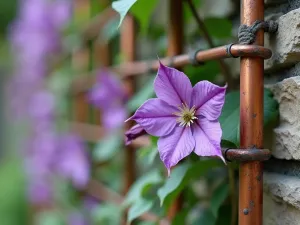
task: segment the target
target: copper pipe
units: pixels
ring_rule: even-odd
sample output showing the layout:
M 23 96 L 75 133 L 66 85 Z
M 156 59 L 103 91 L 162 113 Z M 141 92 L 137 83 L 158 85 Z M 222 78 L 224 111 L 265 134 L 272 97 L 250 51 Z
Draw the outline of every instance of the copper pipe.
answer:
M 110 189 L 101 183 L 95 180 L 90 180 L 90 181 L 87 187 L 86 192 L 91 196 L 99 200 L 113 203 L 119 205 L 121 205 L 124 201 L 124 197 Z M 145 221 L 154 222 L 160 221 L 159 222 L 160 225 L 170 225 L 169 221 L 165 219 L 161 219 L 154 214 L 148 213 L 146 213 L 142 215 L 139 218 Z
M 259 46 L 239 45 L 237 44 L 230 47 L 230 54 L 228 53 L 229 49 L 229 45 L 223 46 L 218 47 L 202 51 L 197 52 L 195 59 L 199 62 L 204 62 L 212 60 L 215 60 L 223 58 L 238 57 L 248 56 L 249 57 L 261 57 L 265 59 L 272 57 L 272 53 L 269 49 Z M 159 60 L 151 61 L 134 62 L 130 63 L 122 64 L 113 68 L 117 72 L 125 76 L 131 76 L 138 75 L 149 72 L 149 70 L 157 70 L 159 66 Z M 183 55 L 179 55 L 175 57 L 170 57 L 164 58 L 160 60 L 163 64 L 175 67 L 182 67 L 192 63 L 192 55 L 185 54 Z
M 90 124 L 86 123 L 75 122 L 71 122 L 69 126 L 70 126 L 70 130 L 71 130 L 83 139 L 83 140 L 91 142 L 97 142 L 102 138 L 105 136 L 105 129 L 104 129 L 100 126 Z
M 136 26 L 133 16 L 127 15 L 124 20 L 121 29 L 121 35 L 120 42 L 121 52 L 124 57 L 126 62 L 131 62 L 135 60 L 136 56 Z M 133 183 L 134 183 L 136 175 L 135 151 L 133 146 L 127 146 L 125 150 L 125 166 L 124 173 L 125 171 L 124 178 L 124 193 L 127 193 Z M 124 80 L 125 87 L 130 97 L 134 94 L 135 88 L 135 82 L 133 77 L 129 77 Z M 126 124 L 125 129 L 129 129 L 133 124 Z
M 230 45 L 222 46 L 214 48 L 207 50 L 197 52 L 195 57 L 198 62 L 205 62 L 211 60 L 216 60 L 221 58 L 240 57 L 253 57 L 255 58 L 260 57 L 264 59 L 268 59 L 272 56 L 272 52 L 268 49 L 261 46 L 251 45 L 243 45 L 235 44 L 229 49 Z M 159 64 L 158 60 L 151 61 L 145 61 L 127 62 L 117 66 L 110 68 L 125 77 L 131 76 L 135 76 L 147 73 L 151 71 L 155 72 L 158 68 Z M 94 84 L 95 80 L 95 76 L 82 76 L 82 77 L 75 79 L 71 85 L 70 89 L 72 94 L 77 94 L 83 92 L 87 90 Z M 187 54 L 179 55 L 174 57 L 170 57 L 162 58 L 161 61 L 166 65 L 171 65 L 174 67 L 182 67 L 189 64 L 193 62 L 191 55 Z M 230 50 L 230 54 L 229 55 L 228 50 Z
M 72 114 L 71 116 L 73 120 L 83 123 L 86 122 L 89 116 L 89 106 L 86 100 L 86 97 L 84 93 L 80 93 L 72 99 L 72 108 L 71 112 Z M 86 70 L 88 66 L 89 60 L 89 52 L 87 48 L 82 48 L 72 53 L 71 58 L 71 63 L 73 68 L 77 68 L 80 70 Z M 89 19 L 89 11 L 90 5 L 89 1 L 83 1 L 77 0 L 75 1 L 74 12 L 74 17 L 79 17 L 77 16 L 81 14 L 84 15 L 85 19 Z
M 261 149 L 263 144 L 263 89 L 264 63 L 262 58 L 258 57 L 251 58 L 249 57 L 241 57 L 240 84 L 240 142 L 241 148 L 256 148 Z M 256 161 L 252 162 L 245 162 L 240 164 L 239 195 L 239 225 L 262 225 L 263 186 L 263 167 L 261 162 Z M 264 0 L 243 0 L 241 10 L 241 24 L 252 25 L 257 20 L 264 20 Z M 263 29 L 257 33 L 256 40 L 254 44 L 264 46 L 264 38 Z
M 183 37 L 184 32 L 183 21 L 184 23 L 183 16 L 183 0 L 169 0 L 169 12 L 168 35 L 168 49 L 167 53 L 169 57 L 173 57 L 179 54 L 183 54 L 184 44 L 184 35 Z M 171 206 L 168 212 L 168 219 L 171 220 L 176 216 L 181 209 L 183 205 L 183 196 L 180 194 L 174 201 Z M 178 68 L 176 69 L 181 69 L 183 65 L 177 65 L 175 66 L 171 61 L 172 66 Z M 155 70 L 159 67 L 158 62 L 156 62 L 155 67 L 156 68 L 151 68 Z M 166 62 L 163 63 L 167 64 Z
M 255 161 L 265 161 L 271 158 L 271 154 L 270 150 L 266 149 L 261 149 L 251 148 L 249 149 L 222 149 L 222 153 L 225 160 L 230 161 L 244 162 Z
M 109 42 L 107 41 L 102 41 L 97 40 L 93 41 L 93 49 L 94 47 L 93 55 L 94 59 L 93 60 L 94 67 L 97 68 L 106 67 L 111 66 L 112 62 L 111 47 Z M 113 16 L 117 13 L 110 13 L 112 9 L 109 7 L 111 3 L 109 0 L 102 0 L 101 2 L 102 6 L 104 6 L 108 8 L 103 12 L 100 15 L 105 17 L 98 18 L 98 16 L 96 16 L 96 20 L 97 19 L 94 23 L 98 22 L 98 26 L 102 24 L 99 22 L 105 22 L 105 20 L 108 20 L 109 16 Z M 94 123 L 99 124 L 101 124 L 101 113 L 99 109 L 95 107 L 94 106 L 93 111 Z M 99 32 L 95 34 L 99 35 Z M 95 20 L 94 18 L 92 21 Z M 110 15 L 105 15 L 108 14 Z
M 70 130 L 82 138 L 83 140 L 95 143 L 100 142 L 98 141 L 104 138 L 105 138 L 105 130 L 102 126 L 86 123 L 74 122 L 70 122 L 69 125 Z M 131 144 L 135 149 L 143 147 L 146 147 L 150 145 L 150 141 L 149 136 L 145 135 L 137 138 L 138 139 L 133 140 Z

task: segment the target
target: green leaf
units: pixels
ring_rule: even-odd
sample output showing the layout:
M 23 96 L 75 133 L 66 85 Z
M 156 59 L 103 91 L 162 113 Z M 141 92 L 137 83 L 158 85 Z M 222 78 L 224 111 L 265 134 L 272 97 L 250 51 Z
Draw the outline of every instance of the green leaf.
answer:
M 226 95 L 225 102 L 220 119 L 218 120 L 220 121 L 223 133 L 222 138 L 222 143 L 230 143 L 236 146 L 239 146 L 240 142 L 240 93 L 237 91 L 230 93 Z M 266 125 L 274 120 L 278 115 L 278 104 L 274 98 L 273 100 L 272 94 L 269 89 L 264 89 L 264 125 Z
M 139 225 L 160 225 L 159 222 L 151 222 L 147 221 L 143 221 L 138 224 Z
M 231 219 L 232 210 L 231 212 L 232 209 L 231 204 L 225 204 L 221 206 L 219 210 L 219 214 L 216 222 L 215 225 L 228 225 L 232 224 L 231 221 L 232 217 Z
M 202 80 L 207 80 L 213 82 L 214 82 L 215 79 L 220 72 L 220 68 L 217 62 L 218 61 L 208 61 L 203 65 L 195 67 L 196 66 L 189 65 L 184 67 L 184 73 L 187 74 L 187 75 L 191 81 L 192 84 L 194 85 L 198 82 Z
M 138 151 L 139 155 L 139 156 L 142 160 L 143 165 L 148 165 L 146 166 L 152 165 L 155 159 L 158 154 L 157 144 L 158 138 L 159 137 L 150 136 L 151 143 L 150 146 L 145 147 L 141 149 Z
M 210 159 L 205 160 L 201 160 L 198 162 L 193 164 L 187 163 L 183 163 L 175 167 L 171 173 L 171 176 L 166 181 L 162 187 L 157 192 L 160 199 L 160 203 L 168 209 L 170 205 L 184 187 L 193 179 L 198 178 L 206 173 L 213 168 L 219 167 L 224 164 L 220 160 Z
M 201 215 L 192 225 L 215 225 L 216 221 L 216 219 L 213 214 L 209 209 L 205 209 Z
M 128 103 L 127 106 L 128 110 L 132 112 L 136 110 L 138 108 L 148 99 L 152 97 L 153 97 L 154 93 L 153 85 L 155 77 L 154 76 L 149 79 L 149 80 L 145 82 L 145 84 L 131 99 Z
M 141 31 L 144 33 L 146 32 L 148 27 L 149 27 L 150 22 L 149 21 L 151 18 L 151 16 L 158 2 L 158 0 L 150 0 L 152 1 L 146 0 L 139 0 L 132 8 L 130 11 L 135 17 L 139 23 L 141 27 Z
M 127 222 L 128 224 L 138 217 L 151 209 L 154 203 L 154 201 L 152 200 L 141 198 L 142 199 L 138 199 L 130 208 L 128 212 L 128 217 Z
M 143 160 L 143 164 L 145 164 L 149 166 L 149 165 L 153 164 L 154 161 L 158 153 L 158 151 L 157 146 L 151 146 L 143 148 L 138 151 L 139 157 Z
M 222 204 L 226 199 L 229 193 L 229 188 L 228 184 L 226 184 L 222 183 L 222 184 L 218 186 L 218 187 L 213 193 L 211 200 L 211 210 L 213 214 L 217 219 L 218 216 L 218 212 Z
M 279 114 L 279 107 L 278 103 L 273 97 L 273 93 L 268 89 L 264 89 L 264 126 L 268 125 L 271 121 L 272 122 L 278 118 Z
M 188 214 L 189 210 L 190 209 L 181 209 L 183 210 L 179 210 L 181 211 L 177 213 L 172 221 L 171 225 L 181 225 L 186 224 L 186 218 Z
M 131 7 L 138 1 L 136 0 L 119 0 L 112 3 L 112 8 L 117 11 L 120 15 L 119 27 L 121 25 L 123 20 Z
M 153 185 L 158 184 L 162 182 L 162 178 L 160 174 L 158 169 L 154 169 L 156 170 L 152 170 L 148 173 L 139 178 L 131 187 L 125 199 L 124 204 L 124 205 L 128 205 L 133 203 L 138 200 L 142 198 L 145 193 L 148 189 L 150 187 Z
M 208 18 L 204 20 L 204 22 L 205 24 L 209 34 L 214 37 L 217 38 L 227 38 L 231 37 L 232 28 L 232 24 L 230 20 L 223 18 Z
M 93 223 L 91 224 L 100 224 L 111 225 L 120 224 L 121 222 L 122 212 L 121 207 L 114 204 L 108 203 L 102 203 L 98 205 L 94 209 L 93 207 L 91 215 Z
M 61 215 L 56 211 L 44 211 L 46 212 L 39 213 L 37 217 L 37 224 L 42 225 L 62 225 L 63 223 L 63 221 Z
M 182 185 L 187 172 L 191 166 L 191 164 L 190 164 L 184 163 L 186 164 L 182 164 L 174 168 L 171 174 L 170 178 L 168 178 L 164 185 L 158 190 L 158 195 L 160 199 L 161 204 L 162 206 L 165 202 L 166 198 L 170 196 L 172 193 L 179 192 L 178 190 L 179 190 Z
M 18 10 L 19 2 L 21 2 L 17 0 L 13 0 L 11 1 L 0 1 L 0 16 L 1 14 L 0 21 L 0 31 L 1 35 L 7 32 L 9 27 L 9 25 L 15 17 Z
M 115 18 L 114 18 L 110 20 L 105 24 L 105 25 L 101 31 L 101 36 L 100 38 L 105 41 L 109 41 L 116 37 L 119 33 L 119 30 L 115 28 L 118 26 L 119 20 Z
M 22 224 L 26 225 L 30 223 L 28 218 L 30 217 L 27 198 L 26 193 L 26 178 L 24 172 L 23 162 L 19 158 L 11 157 L 5 157 L 2 151 L 1 157 L 2 161 L 0 167 L 0 212 L 1 224 L 6 225 L 11 225 Z
M 124 138 L 122 133 L 118 132 L 114 133 L 116 134 L 110 135 L 104 139 L 99 141 L 95 147 L 93 151 L 93 159 L 98 162 L 101 163 L 101 162 L 105 162 L 112 159 L 117 153 L 121 149 L 124 142 Z

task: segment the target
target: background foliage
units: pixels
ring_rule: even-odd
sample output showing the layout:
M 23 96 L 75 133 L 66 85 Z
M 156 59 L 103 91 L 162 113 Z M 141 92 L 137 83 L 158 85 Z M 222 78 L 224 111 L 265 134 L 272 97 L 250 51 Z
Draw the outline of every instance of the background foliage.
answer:
M 177 166 L 169 179 L 157 153 L 157 138 L 150 137 L 148 145 L 140 148 L 136 152 L 138 178 L 127 194 L 122 205 L 99 201 L 91 211 L 82 210 L 83 193 L 74 190 L 70 187 L 63 187 L 62 203 L 83 212 L 87 218 L 87 224 L 119 225 L 125 209 L 128 209 L 128 222 L 135 221 L 135 224 L 148 225 L 157 223 L 143 222 L 137 218 L 146 212 L 150 212 L 160 218 L 166 217 L 168 211 L 178 196 L 182 196 L 184 200 L 183 208 L 173 220 L 172 224 L 230 225 L 234 225 L 236 221 L 234 210 L 236 206 L 237 176 L 236 165 L 229 163 L 225 166 L 220 160 L 214 159 L 200 158 L 193 154 Z M 148 58 L 152 59 L 166 54 L 167 47 L 166 20 L 167 16 L 162 1 L 154 0 L 124 0 L 112 1 L 105 4 L 95 0 L 90 0 L 92 8 L 89 12 L 76 13 L 73 22 L 65 32 L 64 36 L 67 47 L 68 54 L 81 47 L 82 41 L 80 31 L 93 17 L 104 12 L 110 6 L 120 13 L 120 20 L 113 19 L 107 22 L 102 32 L 86 46 L 92 56 L 93 45 L 100 41 L 109 41 L 114 63 L 121 63 L 123 59 L 119 51 L 119 29 L 126 14 L 130 13 L 136 18 L 138 26 L 138 41 L 140 48 L 138 54 L 141 59 Z M 29 205 L 26 201 L 25 188 L 26 179 L 22 171 L 20 160 L 13 151 L 7 151 L 2 159 L 0 173 L 0 212 L 1 224 L 6 225 L 26 224 L 31 214 Z M 89 143 L 89 151 L 93 167 L 92 178 L 101 182 L 116 192 L 121 193 L 122 189 L 124 153 L 123 131 L 112 134 L 104 140 L 100 140 L 96 143 Z M 61 119 L 57 121 L 59 126 L 65 126 L 65 119 L 69 117 L 72 101 L 67 91 L 72 80 L 81 76 L 83 71 L 88 72 L 97 68 L 92 58 L 85 69 L 77 69 L 70 66 L 71 62 L 69 58 L 60 62 L 49 81 L 49 86 L 56 95 L 58 108 L 61 113 Z M 239 147 L 239 92 L 231 89 L 227 96 L 220 120 L 223 132 L 222 141 L 223 147 Z M 207 13 L 203 19 L 205 25 L 210 36 L 217 45 L 224 44 L 233 39 L 232 31 L 233 27 L 232 14 L 219 16 Z M 218 62 L 212 61 L 198 67 L 188 66 L 184 67 L 184 71 L 194 84 L 202 80 L 208 80 L 215 83 L 222 84 L 226 82 L 223 77 Z M 203 31 L 199 30 L 189 9 L 185 3 L 184 14 L 186 49 L 207 49 L 208 45 L 203 36 Z M 145 74 L 138 82 L 138 92 L 127 102 L 126 107 L 130 113 L 134 112 L 144 101 L 154 96 L 153 86 L 154 74 Z M 4 37 L 8 30 L 8 24 L 14 18 L 17 6 L 16 1 L 1 1 L 0 8 L 1 55 L 8 59 L 7 42 Z M 264 124 L 266 125 L 276 119 L 278 115 L 277 104 L 269 90 L 265 89 L 264 98 Z M 58 209 L 38 215 L 39 224 L 47 225 L 66 224 L 61 211 Z M 193 0 L 199 12 L 204 8 L 208 1 Z M 14 149 L 14 141 L 11 137 L 7 144 L 7 148 Z M 12 129 L 11 133 L 16 134 L 16 129 Z M 95 119 L 90 115 L 90 122 Z M 238 84 L 234 89 L 238 90 Z

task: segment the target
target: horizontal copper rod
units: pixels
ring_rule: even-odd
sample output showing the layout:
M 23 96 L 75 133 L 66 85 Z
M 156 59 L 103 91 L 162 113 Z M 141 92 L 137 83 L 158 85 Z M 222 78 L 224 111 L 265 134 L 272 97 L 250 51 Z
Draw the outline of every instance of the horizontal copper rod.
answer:
M 268 49 L 261 46 L 251 45 L 244 45 L 234 44 L 229 48 L 230 45 L 227 45 L 206 50 L 197 52 L 194 57 L 188 54 L 180 55 L 173 57 L 168 57 L 160 59 L 161 62 L 165 65 L 175 67 L 182 67 L 189 64 L 192 64 L 195 60 L 200 63 L 205 62 L 211 60 L 215 60 L 223 58 L 238 57 L 257 57 L 267 59 L 272 56 L 272 52 Z M 152 61 L 141 61 L 124 63 L 120 65 L 112 67 L 110 68 L 118 74 L 120 74 L 124 77 L 135 76 L 151 72 L 156 72 L 159 66 L 159 60 L 156 60 Z M 70 89 L 72 94 L 75 95 L 79 93 L 87 91 L 96 81 L 95 76 L 82 76 L 82 77 L 75 79 L 71 85 Z M 228 52 L 230 49 L 230 53 Z
M 103 201 L 110 202 L 115 204 L 120 205 L 124 202 L 124 197 L 110 189 L 101 183 L 95 180 L 91 180 L 88 185 L 86 191 L 89 195 L 101 201 Z M 159 221 L 159 225 L 170 225 L 169 221 L 165 219 L 161 219 L 155 215 L 151 213 L 145 213 L 139 217 L 141 219 L 145 221 L 155 222 Z
M 75 122 L 71 122 L 69 125 L 71 130 L 76 134 L 82 138 L 83 140 L 91 142 L 96 143 L 100 140 L 105 138 L 105 129 L 99 125 L 95 125 L 86 123 Z M 136 139 L 132 141 L 132 145 L 136 148 L 145 147 L 150 145 L 150 140 L 148 136 L 144 135 L 145 136 L 141 136 Z
M 222 149 L 222 153 L 224 157 L 227 161 L 250 162 L 248 161 L 265 161 L 271 158 L 271 154 L 270 150 L 266 149 L 261 149 L 251 148 L 249 149 Z

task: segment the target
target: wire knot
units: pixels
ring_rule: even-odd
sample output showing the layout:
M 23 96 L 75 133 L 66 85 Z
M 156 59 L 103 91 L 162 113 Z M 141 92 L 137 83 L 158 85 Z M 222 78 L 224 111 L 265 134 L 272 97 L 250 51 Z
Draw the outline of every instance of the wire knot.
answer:
M 256 38 L 256 33 L 259 31 L 257 30 L 263 29 L 265 32 L 274 33 L 276 32 L 278 28 L 278 24 L 274 21 L 270 20 L 271 21 L 260 21 L 256 20 L 251 26 L 248 26 L 244 24 L 239 27 L 238 35 L 239 43 L 242 44 L 250 44 L 254 43 Z

